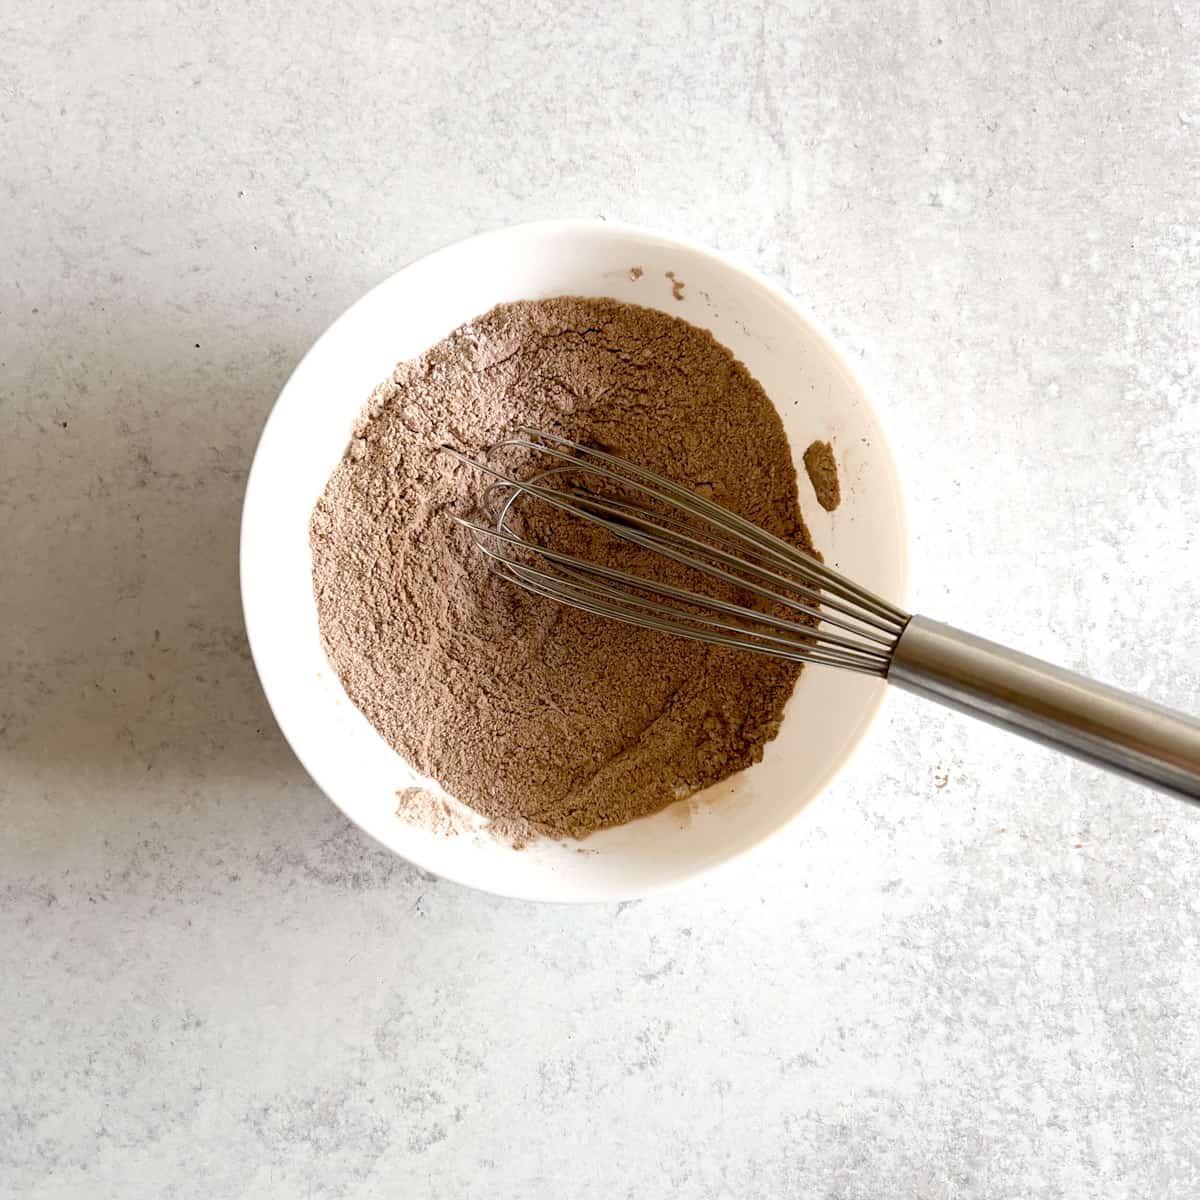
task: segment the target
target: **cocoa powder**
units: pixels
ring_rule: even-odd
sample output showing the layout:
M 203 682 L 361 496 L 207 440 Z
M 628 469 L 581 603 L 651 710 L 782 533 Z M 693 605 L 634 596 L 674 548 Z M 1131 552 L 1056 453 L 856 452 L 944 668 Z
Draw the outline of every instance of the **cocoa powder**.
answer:
M 757 761 L 777 728 L 799 666 L 618 624 L 535 597 L 494 576 L 472 539 L 449 515 L 476 505 L 484 485 L 477 474 L 438 450 L 447 441 L 476 456 L 523 423 L 610 451 L 695 488 L 802 548 L 812 549 L 798 506 L 795 470 L 780 419 L 759 384 L 713 336 L 675 317 L 613 300 L 562 297 L 500 306 L 460 328 L 376 388 L 312 516 L 310 529 L 320 630 L 326 653 L 351 699 L 402 757 L 518 842 L 534 834 L 578 837 L 658 810 Z
M 804 452 L 803 460 L 807 474 L 819 504 L 827 511 L 834 511 L 840 504 L 841 496 L 838 470 L 832 446 L 828 441 L 814 440 Z

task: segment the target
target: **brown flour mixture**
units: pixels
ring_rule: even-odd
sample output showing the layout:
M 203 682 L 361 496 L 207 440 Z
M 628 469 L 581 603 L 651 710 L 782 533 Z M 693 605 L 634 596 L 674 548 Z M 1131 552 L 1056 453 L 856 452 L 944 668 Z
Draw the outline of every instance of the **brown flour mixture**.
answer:
M 524 423 L 608 450 L 685 483 L 802 547 L 812 548 L 797 505 L 796 476 L 780 420 L 758 383 L 710 334 L 663 313 L 614 301 L 565 298 L 501 305 L 459 329 L 376 388 L 311 520 L 315 591 L 325 652 L 355 704 L 403 758 L 519 842 L 534 833 L 576 837 L 656 811 L 757 761 L 773 736 L 799 672 L 797 666 L 625 626 L 532 596 L 490 574 L 470 535 L 451 521 L 448 510 L 470 511 L 483 489 L 479 475 L 437 450 L 446 441 L 474 455 Z
M 827 441 L 816 440 L 811 443 L 803 455 L 803 460 L 808 477 L 812 485 L 818 501 L 826 511 L 833 511 L 840 505 L 841 497 L 839 476 L 836 461 L 831 444 Z

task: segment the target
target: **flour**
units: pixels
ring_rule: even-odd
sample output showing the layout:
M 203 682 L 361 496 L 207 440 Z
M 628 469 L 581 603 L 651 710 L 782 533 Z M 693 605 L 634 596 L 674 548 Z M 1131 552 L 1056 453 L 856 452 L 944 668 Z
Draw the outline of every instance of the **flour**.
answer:
M 479 475 L 437 449 L 445 441 L 476 455 L 523 423 L 602 448 L 693 487 L 802 548 L 812 547 L 797 505 L 796 475 L 780 419 L 759 384 L 711 335 L 675 317 L 615 301 L 563 297 L 500 306 L 458 329 L 414 362 L 402 363 L 373 394 L 311 520 L 315 591 L 324 649 L 350 697 L 398 754 L 517 843 L 535 834 L 576 837 L 653 812 L 758 761 L 799 675 L 799 666 L 618 624 L 532 596 L 493 576 L 469 534 L 451 521 L 450 510 L 469 511 L 482 493 Z

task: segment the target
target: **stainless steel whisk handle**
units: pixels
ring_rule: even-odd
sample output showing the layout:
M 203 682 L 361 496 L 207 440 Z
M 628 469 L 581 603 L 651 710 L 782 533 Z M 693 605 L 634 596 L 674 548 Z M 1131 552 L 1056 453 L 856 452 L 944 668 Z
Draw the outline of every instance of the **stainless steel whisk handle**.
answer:
M 1200 804 L 1200 721 L 946 625 L 914 615 L 907 624 L 894 649 L 887 679 L 893 684 L 1046 745 Z

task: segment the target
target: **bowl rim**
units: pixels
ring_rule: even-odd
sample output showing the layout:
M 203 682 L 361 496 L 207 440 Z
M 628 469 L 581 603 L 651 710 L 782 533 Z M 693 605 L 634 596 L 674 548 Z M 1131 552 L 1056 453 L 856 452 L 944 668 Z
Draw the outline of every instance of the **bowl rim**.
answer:
M 246 565 L 250 550 L 247 515 L 257 491 L 264 443 L 280 413 L 284 397 L 318 348 L 399 275 L 450 250 L 461 251 L 466 245 L 500 241 L 515 235 L 611 232 L 675 247 L 708 260 L 745 277 L 776 300 L 818 337 L 826 350 L 858 388 L 876 421 L 877 439 L 894 478 L 900 583 L 894 602 L 907 611 L 911 581 L 911 534 L 902 479 L 887 430 L 880 424 L 871 399 L 877 389 L 869 386 L 870 374 L 855 367 L 822 320 L 756 268 L 696 240 L 648 226 L 598 217 L 560 217 L 520 222 L 502 226 L 447 242 L 414 258 L 375 284 L 345 309 L 316 338 L 288 375 L 263 423 L 247 475 L 239 528 L 239 592 L 247 641 L 259 683 L 278 730 L 316 787 L 359 831 L 391 853 L 440 878 L 489 894 L 536 902 L 570 904 L 607 903 L 659 894 L 710 876 L 742 860 L 780 836 L 825 795 L 860 750 L 867 737 L 876 727 L 887 693 L 883 689 L 863 725 L 808 801 L 773 829 L 722 858 L 682 869 L 670 878 L 639 886 L 636 891 L 614 890 L 611 895 L 548 895 L 536 887 L 499 891 L 464 873 L 432 869 L 378 838 L 352 815 L 321 781 L 283 723 L 274 691 L 262 669 L 251 620 Z

